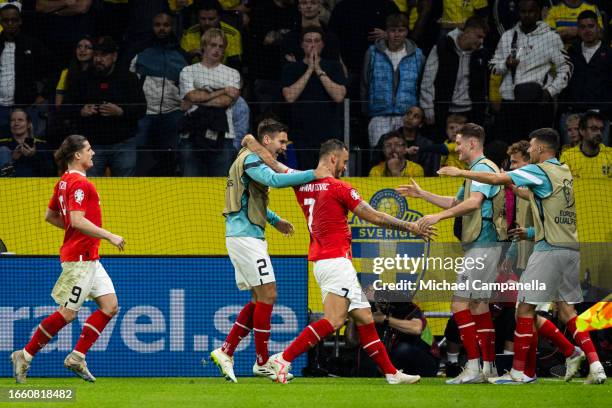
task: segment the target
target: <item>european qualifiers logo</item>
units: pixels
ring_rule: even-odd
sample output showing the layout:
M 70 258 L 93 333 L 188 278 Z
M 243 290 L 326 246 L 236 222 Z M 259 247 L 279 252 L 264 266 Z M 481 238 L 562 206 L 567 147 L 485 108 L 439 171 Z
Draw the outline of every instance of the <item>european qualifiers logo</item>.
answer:
M 353 214 L 349 222 L 352 236 L 352 251 L 354 262 L 361 284 L 364 289 L 381 279 L 386 282 L 412 282 L 416 283 L 423 278 L 426 269 L 425 265 L 419 270 L 404 271 L 400 269 L 394 270 L 387 270 L 382 274 L 374 273 L 374 259 L 382 257 L 386 258 L 405 257 L 403 256 L 418 258 L 429 255 L 429 246 L 419 237 L 411 233 L 383 228 L 370 224 Z M 382 189 L 373 194 L 369 201 L 370 205 L 375 209 L 405 221 L 415 222 L 423 216 L 420 212 L 410 209 L 407 200 L 393 189 Z

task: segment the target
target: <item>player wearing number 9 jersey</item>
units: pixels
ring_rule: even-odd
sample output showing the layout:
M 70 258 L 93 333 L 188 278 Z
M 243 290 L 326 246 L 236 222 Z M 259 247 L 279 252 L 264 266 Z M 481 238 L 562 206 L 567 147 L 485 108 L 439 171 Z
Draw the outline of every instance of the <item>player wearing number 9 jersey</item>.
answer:
M 11 353 L 14 375 L 17 383 L 25 382 L 28 369 L 33 358 L 62 328 L 75 319 L 84 301 L 90 298 L 95 300 L 99 308 L 89 316 L 84 324 L 81 335 L 74 349 L 64 360 L 64 366 L 86 381 L 94 382 L 95 378 L 86 367 L 85 356 L 102 331 L 118 310 L 117 297 L 111 280 L 99 261 L 98 249 L 101 239 L 105 239 L 122 251 L 125 244 L 123 238 L 102 228 L 102 220 L 98 194 L 94 185 L 86 178 L 86 171 L 93 166 L 92 159 L 95 153 L 84 136 L 72 135 L 65 139 L 55 154 L 55 158 L 59 165 L 65 172 L 55 187 L 53 196 L 46 211 L 45 220 L 55 226 L 65 230 L 64 241 L 60 251 L 60 259 L 62 266 L 62 272 L 52 291 L 52 297 L 59 305 L 58 310 L 43 320 L 24 349 Z
M 375 328 L 370 306 L 362 291 L 351 261 L 351 235 L 347 220 L 349 210 L 362 219 L 382 227 L 395 229 L 421 235 L 427 239 L 433 235 L 434 228 L 419 229 L 416 224 L 400 220 L 389 215 L 375 210 L 366 202 L 362 200 L 358 192 L 347 183 L 337 179 L 346 171 L 349 155 L 345 144 L 333 138 L 322 144 L 319 157 L 319 167 L 327 170 L 325 177 L 294 188 L 299 203 L 307 220 L 310 235 L 309 260 L 314 262 L 314 274 L 322 293 L 324 312 L 324 318 L 306 327 L 285 351 L 270 357 L 278 382 L 286 382 L 288 378 L 291 362 L 301 354 L 344 325 L 347 313 L 356 321 L 362 347 L 376 363 L 384 374 L 389 384 L 409 384 L 419 381 L 420 377 L 402 373 L 393 366 Z

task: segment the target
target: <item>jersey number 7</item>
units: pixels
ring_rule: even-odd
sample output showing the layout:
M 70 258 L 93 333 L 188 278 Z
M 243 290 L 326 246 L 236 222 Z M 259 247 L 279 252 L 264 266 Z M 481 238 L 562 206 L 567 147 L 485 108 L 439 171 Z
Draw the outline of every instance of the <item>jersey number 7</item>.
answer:
M 308 208 L 308 219 L 307 223 L 309 231 L 312 233 L 312 227 L 314 207 L 316 200 L 312 198 L 307 198 L 305 199 L 304 200 L 304 205 L 309 207 Z

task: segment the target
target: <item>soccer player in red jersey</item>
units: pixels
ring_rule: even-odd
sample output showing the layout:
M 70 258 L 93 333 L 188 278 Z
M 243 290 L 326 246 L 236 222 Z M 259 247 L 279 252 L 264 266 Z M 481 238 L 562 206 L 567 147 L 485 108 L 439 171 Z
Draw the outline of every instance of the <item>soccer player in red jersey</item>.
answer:
M 410 384 L 420 380 L 419 376 L 408 375 L 396 369 L 391 362 L 386 350 L 377 333 L 369 304 L 364 295 L 351 260 L 351 234 L 347 219 L 348 211 L 352 212 L 363 220 L 379 226 L 417 234 L 429 239 L 435 233 L 433 228 L 420 229 L 417 224 L 400 220 L 372 208 L 351 185 L 338 179 L 346 171 L 349 155 L 346 146 L 339 140 L 331 139 L 321 145 L 319 160 L 319 166 L 323 165 L 329 172 L 328 177 L 295 187 L 296 197 L 306 217 L 311 238 L 308 259 L 314 262 L 314 274 L 322 292 L 324 315 L 322 319 L 306 327 L 298 337 L 283 352 L 270 357 L 277 376 L 277 382 L 286 383 L 292 361 L 324 338 L 343 326 L 348 313 L 356 321 L 362 347 L 376 363 L 384 374 L 389 384 Z M 269 156 L 264 153 L 260 156 L 269 166 L 275 168 Z M 262 150 L 252 147 L 252 140 L 248 140 L 249 148 L 259 153 Z
M 59 306 L 58 310 L 43 320 L 24 349 L 16 351 L 11 354 L 15 379 L 17 383 L 25 382 L 32 359 L 61 329 L 76 318 L 79 310 L 85 300 L 90 298 L 95 300 L 99 308 L 90 315 L 84 324 L 82 332 L 74 349 L 64 360 L 64 366 L 86 381 L 94 382 L 95 378 L 86 367 L 85 356 L 102 331 L 118 310 L 118 303 L 112 281 L 100 263 L 98 252 L 101 239 L 105 239 L 122 251 L 126 242 L 123 238 L 102 228 L 99 197 L 95 187 L 86 177 L 86 171 L 93 166 L 92 158 L 95 154 L 86 138 L 79 135 L 71 135 L 65 139 L 55 154 L 55 160 L 65 172 L 55 187 L 53 196 L 46 211 L 45 220 L 49 223 L 66 231 L 60 253 L 60 258 L 62 265 L 62 272 L 50 294 Z

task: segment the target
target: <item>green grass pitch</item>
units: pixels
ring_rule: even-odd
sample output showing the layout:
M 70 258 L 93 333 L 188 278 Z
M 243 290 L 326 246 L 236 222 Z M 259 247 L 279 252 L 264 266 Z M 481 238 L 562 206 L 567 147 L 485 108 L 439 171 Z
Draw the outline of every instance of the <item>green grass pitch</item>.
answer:
M 0 388 L 15 388 L 68 387 L 76 389 L 76 403 L 0 403 L 0 406 L 23 407 L 136 407 L 140 408 L 159 407 L 169 407 L 178 408 L 195 406 L 205 408 L 263 407 L 284 408 L 300 407 L 315 408 L 339 407 L 348 408 L 358 407 L 379 408 L 396 407 L 409 408 L 432 407 L 519 407 L 523 408 L 540 407 L 552 408 L 563 407 L 606 407 L 612 400 L 612 387 L 609 382 L 603 385 L 593 386 L 583 385 L 581 380 L 574 380 L 568 384 L 556 379 L 541 379 L 535 384 L 512 386 L 478 385 L 446 386 L 443 379 L 423 379 L 420 384 L 388 386 L 382 378 L 369 379 L 361 378 L 296 378 L 292 383 L 284 385 L 272 383 L 264 379 L 240 378 L 238 384 L 226 383 L 222 378 L 99 378 L 95 384 L 86 383 L 76 378 L 29 378 L 27 384 L 17 386 L 11 378 L 0 378 Z

